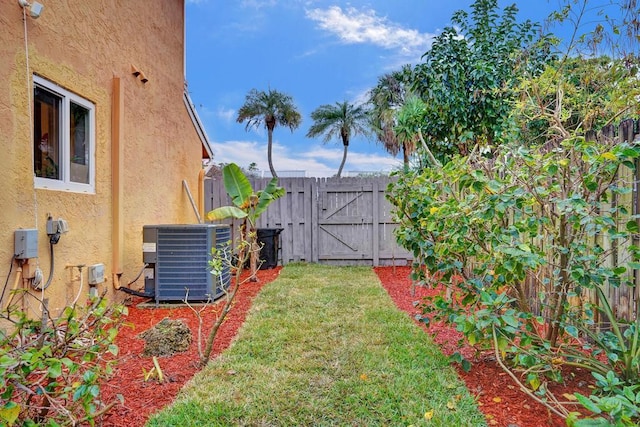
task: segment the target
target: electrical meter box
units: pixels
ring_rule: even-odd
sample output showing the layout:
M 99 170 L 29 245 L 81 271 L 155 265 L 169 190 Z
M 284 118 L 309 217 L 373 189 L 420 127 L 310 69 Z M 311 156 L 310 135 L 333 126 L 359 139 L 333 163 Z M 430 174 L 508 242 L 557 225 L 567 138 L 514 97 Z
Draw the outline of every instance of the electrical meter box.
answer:
M 88 267 L 88 281 L 89 285 L 95 285 L 100 284 L 104 282 L 104 264 L 95 264 Z
M 37 229 L 16 229 L 14 235 L 14 250 L 15 258 L 21 260 L 34 258 L 38 258 L 38 236 Z

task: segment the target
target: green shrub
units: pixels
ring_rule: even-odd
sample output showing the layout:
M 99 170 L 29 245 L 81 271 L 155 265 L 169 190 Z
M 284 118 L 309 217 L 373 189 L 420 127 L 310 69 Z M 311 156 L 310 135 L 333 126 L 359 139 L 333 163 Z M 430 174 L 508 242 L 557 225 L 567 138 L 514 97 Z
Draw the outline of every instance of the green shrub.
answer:
M 1 315 L 13 324 L 12 331 L 0 337 L 0 424 L 13 425 L 75 425 L 86 422 L 93 425 L 95 418 L 109 409 L 114 404 L 102 401 L 100 393 L 100 382 L 103 377 L 110 374 L 113 359 L 105 358 L 106 353 L 116 356 L 119 350 L 114 343 L 122 315 L 127 313 L 125 306 L 109 304 L 103 297 L 94 299 L 87 307 L 66 307 L 59 318 L 42 322 L 29 319 L 24 311 L 11 307 Z
M 633 270 L 639 267 L 640 249 L 632 243 L 638 230 L 637 217 L 628 213 L 632 184 L 625 174 L 640 155 L 640 147 L 610 140 L 590 141 L 577 137 L 567 139 L 553 149 L 504 145 L 496 149 L 490 159 L 479 154 L 456 158 L 442 167 L 411 172 L 401 176 L 389 189 L 389 199 L 396 207 L 400 226 L 396 233 L 400 243 L 412 251 L 418 261 L 415 272 L 417 278 L 445 283 L 450 292 L 431 299 L 424 307 L 426 311 L 455 324 L 472 345 L 495 349 L 499 361 L 527 372 L 525 381 L 532 392 L 544 394 L 546 378 L 559 380 L 559 365 L 579 366 L 604 377 L 611 370 L 621 379 L 620 389 L 639 383 L 640 340 L 638 320 L 627 323 L 616 318 L 607 300 L 605 287 L 633 286 Z M 626 247 L 626 256 L 611 264 L 611 247 Z M 595 328 L 597 314 L 611 325 L 611 332 Z M 599 305 L 590 303 L 589 294 L 599 296 Z M 529 286 L 534 284 L 537 292 L 533 298 Z

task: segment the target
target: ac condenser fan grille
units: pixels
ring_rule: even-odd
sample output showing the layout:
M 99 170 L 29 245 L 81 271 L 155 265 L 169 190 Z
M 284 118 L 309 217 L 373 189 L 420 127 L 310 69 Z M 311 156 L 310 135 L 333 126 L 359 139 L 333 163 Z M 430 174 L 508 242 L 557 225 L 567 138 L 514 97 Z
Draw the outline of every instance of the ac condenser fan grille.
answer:
M 158 283 L 163 299 L 185 299 L 187 287 L 190 299 L 203 299 L 212 298 L 215 296 L 206 294 L 211 292 L 209 284 L 211 274 L 208 270 L 208 261 L 210 254 L 210 248 L 207 241 L 207 234 L 197 229 L 158 229 L 157 267 Z
M 210 271 L 209 261 L 211 257 L 211 250 L 214 245 L 219 250 L 228 250 L 228 243 L 231 237 L 230 227 L 226 225 L 201 224 L 197 225 L 169 225 L 145 226 L 143 234 L 145 246 L 151 254 L 145 254 L 153 260 L 154 276 L 152 283 L 154 289 L 156 302 L 161 301 L 180 301 L 185 299 L 188 289 L 188 301 L 201 301 L 214 300 L 222 295 L 229 285 L 230 281 L 230 270 L 228 266 L 224 268 L 221 276 L 213 275 Z

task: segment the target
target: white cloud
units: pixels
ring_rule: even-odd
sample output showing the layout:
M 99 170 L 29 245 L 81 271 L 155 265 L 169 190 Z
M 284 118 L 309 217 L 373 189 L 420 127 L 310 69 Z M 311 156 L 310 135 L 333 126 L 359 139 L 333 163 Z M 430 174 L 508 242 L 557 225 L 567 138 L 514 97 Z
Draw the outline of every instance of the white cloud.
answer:
M 226 141 L 219 143 L 213 143 L 214 157 L 214 163 L 228 163 L 233 162 L 242 167 L 246 167 L 251 163 L 256 163 L 257 169 L 269 172 L 269 166 L 267 160 L 267 150 L 266 143 L 251 141 Z M 330 176 L 336 173 L 336 169 L 320 161 L 305 156 L 301 157 L 295 157 L 287 147 L 274 142 L 273 147 L 273 160 L 276 171 L 306 171 L 308 176 Z
M 353 105 L 360 105 L 365 104 L 368 102 L 370 95 L 371 88 L 365 88 L 367 89 L 362 89 L 349 91 L 352 101 Z
M 353 166 L 357 165 L 359 169 L 365 170 L 359 166 L 366 166 L 366 170 L 387 170 L 399 165 L 400 161 L 390 156 L 367 153 L 363 153 L 353 150 L 350 145 L 347 155 L 347 165 Z M 318 146 L 308 150 L 301 155 L 310 158 L 325 159 L 331 161 L 337 161 L 338 165 L 342 159 L 343 153 L 343 146 L 340 144 L 333 148 L 329 148 L 322 146 Z
M 341 145 L 331 148 L 318 145 L 302 153 L 292 153 L 290 149 L 278 143 L 273 144 L 273 160 L 276 171 L 305 171 L 306 176 L 325 177 L 335 175 L 342 159 L 343 150 Z M 266 143 L 254 141 L 226 141 L 213 144 L 214 156 L 214 163 L 235 163 L 242 167 L 246 167 L 252 163 L 256 163 L 258 169 L 268 173 L 269 168 L 266 156 L 267 151 Z M 347 160 L 344 171 L 389 171 L 402 165 L 400 161 L 389 156 L 361 153 L 350 150 L 347 155 Z
M 214 142 L 212 145 L 214 152 L 214 161 L 217 163 L 236 163 L 241 166 L 246 166 L 253 162 L 259 164 L 265 156 L 266 150 L 263 151 L 260 143 L 248 141 L 228 141 L 224 142 Z
M 342 144 L 338 147 L 336 143 L 336 148 L 329 148 L 322 146 L 311 147 L 311 148 L 300 155 L 305 158 L 309 158 L 322 159 L 326 161 L 337 162 L 338 165 L 341 160 L 343 155 Z M 346 155 L 349 156 L 349 153 Z
M 234 122 L 235 120 L 236 114 L 236 110 L 230 108 L 218 107 L 216 111 L 216 116 L 228 123 Z
M 306 15 L 310 19 L 318 22 L 319 27 L 334 34 L 347 44 L 355 44 L 370 43 L 388 49 L 398 49 L 403 56 L 413 56 L 424 53 L 430 46 L 435 35 L 428 33 L 421 33 L 416 30 L 405 28 L 388 20 L 387 18 L 377 16 L 375 10 L 371 9 L 360 11 L 352 7 L 344 9 L 338 6 L 332 6 L 327 9 L 314 9 L 307 11 Z

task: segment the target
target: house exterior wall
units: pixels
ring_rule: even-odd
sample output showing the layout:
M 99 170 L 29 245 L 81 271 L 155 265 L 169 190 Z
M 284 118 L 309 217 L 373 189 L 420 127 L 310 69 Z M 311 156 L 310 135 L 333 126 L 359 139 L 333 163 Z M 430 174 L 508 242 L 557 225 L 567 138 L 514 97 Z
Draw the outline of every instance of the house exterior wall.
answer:
M 66 220 L 70 228 L 53 248 L 55 263 L 51 285 L 43 293 L 30 291 L 49 300 L 49 309 L 54 315 L 78 296 L 87 298 L 87 267 L 82 270 L 83 291 L 79 293 L 80 281 L 79 268 L 69 266 L 101 264 L 105 265 L 105 282 L 97 287 L 99 292 L 106 290 L 111 298 L 122 298 L 121 293 L 114 292 L 113 233 L 117 231 L 115 220 L 120 216 L 123 238 L 119 281 L 125 284 L 136 276 L 142 268 L 142 229 L 144 224 L 193 223 L 197 220 L 181 181 L 186 180 L 192 192 L 196 192 L 202 157 L 202 145 L 183 103 L 184 79 L 184 0 L 97 1 L 65 0 L 44 3 L 44 10 L 38 19 L 26 16 L 26 33 L 22 9 L 16 0 L 0 0 L 0 159 L 0 275 L 10 289 L 14 284 L 29 289 L 28 283 L 16 280 L 17 261 L 10 269 L 14 252 L 14 230 L 21 228 L 36 228 L 38 236 L 38 260 L 29 260 L 29 265 L 39 264 L 46 281 L 50 272 L 49 240 L 45 228 L 48 215 Z M 38 75 L 94 103 L 96 120 L 95 139 L 95 195 L 35 188 L 31 115 L 33 92 L 33 75 Z M 112 161 L 114 133 L 112 126 L 114 78 L 119 78 L 123 102 L 120 125 L 122 164 L 121 215 L 114 209 L 114 165 Z M 40 310 L 38 300 L 25 296 L 23 304 L 35 314 Z M 147 84 L 131 73 L 132 64 L 148 78 Z

